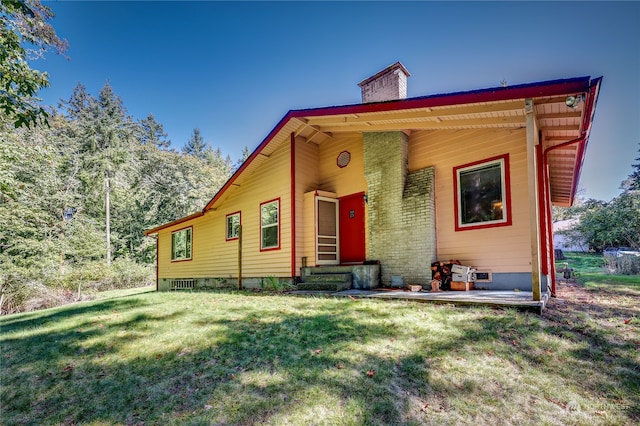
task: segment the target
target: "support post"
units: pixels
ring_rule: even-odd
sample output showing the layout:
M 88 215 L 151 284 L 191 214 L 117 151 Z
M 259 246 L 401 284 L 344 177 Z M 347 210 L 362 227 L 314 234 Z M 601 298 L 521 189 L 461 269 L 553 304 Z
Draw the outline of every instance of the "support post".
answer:
M 539 141 L 537 130 L 535 113 L 533 99 L 525 99 L 526 128 L 527 175 L 529 201 L 530 229 L 531 262 L 532 278 L 532 297 L 534 301 L 541 301 L 541 296 L 540 258 L 539 223 L 539 211 L 537 191 L 536 166 L 536 145 Z

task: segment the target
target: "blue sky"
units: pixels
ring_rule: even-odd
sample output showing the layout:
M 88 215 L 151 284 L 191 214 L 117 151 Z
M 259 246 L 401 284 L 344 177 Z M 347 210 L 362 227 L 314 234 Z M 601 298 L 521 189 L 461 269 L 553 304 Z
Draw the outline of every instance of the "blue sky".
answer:
M 52 23 L 60 36 L 69 40 L 68 60 L 52 54 L 31 65 L 49 73 L 51 86 L 39 93 L 45 104 L 54 105 L 71 96 L 74 87 L 81 82 L 94 96 L 108 80 L 134 118 L 144 118 L 151 112 L 167 131 L 174 147 L 180 149 L 196 127 L 212 145 L 237 160 L 244 145 L 253 150 L 290 109 L 360 103 L 360 93 L 357 83 L 390 64 L 400 60 L 412 74 L 407 83 L 410 97 L 499 86 L 502 80 L 514 84 L 581 76 L 604 77 L 580 185 L 583 197 L 609 200 L 619 194 L 619 185 L 631 172 L 640 144 L 640 2 L 224 2 L 59 2 L 43 1 L 56 15 Z

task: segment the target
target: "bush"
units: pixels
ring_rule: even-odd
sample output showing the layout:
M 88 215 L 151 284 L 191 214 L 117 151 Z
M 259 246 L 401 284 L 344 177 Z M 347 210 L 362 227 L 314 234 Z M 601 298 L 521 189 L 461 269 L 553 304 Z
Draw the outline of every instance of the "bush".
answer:
M 154 282 L 154 267 L 151 265 L 141 265 L 129 259 L 118 259 L 110 265 L 105 264 L 104 261 L 94 262 L 88 263 L 80 266 L 76 266 L 71 270 L 65 273 L 59 281 L 59 285 L 61 288 L 73 291 L 77 291 L 79 285 L 82 291 L 88 291 L 97 292 L 109 290 L 133 288 L 149 285 Z
M 604 256 L 604 265 L 603 267 L 606 273 L 611 274 L 636 275 L 640 274 L 640 257 L 632 255 L 624 255 L 620 257 L 616 257 Z
M 264 278 L 262 282 L 262 286 L 263 290 L 268 291 L 281 292 L 289 290 L 292 288 L 291 284 L 285 280 L 282 280 L 277 277 L 270 276 L 265 278 Z
M 23 276 L 13 273 L 11 274 L 3 274 L 0 286 L 0 313 L 1 315 L 20 312 L 25 302 L 29 299 L 30 295 L 29 287 L 27 285 L 27 281 Z
M 42 283 L 34 279 L 18 274 L 8 274 L 1 277 L 0 315 L 31 311 L 40 309 L 44 309 L 57 306 L 75 301 L 74 296 L 72 292 L 49 288 Z
M 68 268 L 61 275 L 43 276 L 25 268 L 14 268 L 0 275 L 0 315 L 43 309 L 57 306 L 77 301 L 90 299 L 92 294 L 108 290 L 133 288 L 149 285 L 154 282 L 154 267 L 149 265 L 140 265 L 129 259 L 118 259 L 109 266 L 102 262 L 93 262 Z

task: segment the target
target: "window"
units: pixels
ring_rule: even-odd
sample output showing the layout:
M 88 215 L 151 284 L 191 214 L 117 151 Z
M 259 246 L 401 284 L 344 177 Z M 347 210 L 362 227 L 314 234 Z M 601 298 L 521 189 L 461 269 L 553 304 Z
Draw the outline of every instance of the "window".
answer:
M 226 216 L 226 240 L 233 240 L 238 239 L 239 235 L 239 230 L 241 222 L 241 212 L 236 212 L 230 214 Z
M 351 156 L 350 152 L 346 151 L 342 151 L 338 156 L 336 161 L 338 167 L 343 168 L 347 166 L 350 162 L 351 158 Z
M 173 261 L 190 260 L 192 257 L 192 228 L 190 227 L 172 233 L 172 243 L 171 260 Z
M 488 159 L 454 168 L 454 188 L 456 224 L 456 231 L 480 228 L 511 225 L 510 206 L 509 156 L 507 154 L 502 156 Z
M 268 202 L 262 203 L 260 207 L 261 211 L 261 250 L 279 249 L 279 208 L 280 200 L 276 199 Z

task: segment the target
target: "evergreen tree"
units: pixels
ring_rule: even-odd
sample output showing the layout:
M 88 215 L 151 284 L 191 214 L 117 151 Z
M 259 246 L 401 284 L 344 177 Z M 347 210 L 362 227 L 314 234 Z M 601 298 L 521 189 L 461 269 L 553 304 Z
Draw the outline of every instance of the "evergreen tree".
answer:
M 160 123 L 151 115 L 135 122 L 128 116 L 122 101 L 107 83 L 95 98 L 80 84 L 75 88 L 71 97 L 60 104 L 61 112 L 54 110 L 49 119 L 51 126 L 15 129 L 7 116 L 0 115 L 0 247 L 0 312 L 13 311 L 6 308 L 8 297 L 19 305 L 21 298 L 40 293 L 45 286 L 58 286 L 75 276 L 78 283 L 97 270 L 112 271 L 111 267 L 95 268 L 94 262 L 113 256 L 114 262 L 127 258 L 142 263 L 152 263 L 155 259 L 155 242 L 143 235 L 143 231 L 200 210 L 229 178 L 231 170 L 231 158 L 205 144 L 204 158 L 167 150 L 168 139 Z M 109 247 L 105 257 L 105 240 Z
M 201 136 L 199 128 L 195 128 L 192 135 L 182 149 L 182 152 L 188 155 L 201 159 L 205 159 L 207 155 L 207 144 L 202 136 Z
M 638 163 L 632 165 L 633 170 L 632 172 L 625 181 L 623 181 L 620 188 L 624 191 L 640 191 L 640 144 L 639 142 L 638 157 L 634 160 L 638 162 Z
M 99 205 L 104 201 L 104 215 L 106 247 L 105 256 L 107 264 L 111 263 L 111 197 L 113 181 L 116 177 L 120 167 L 126 162 L 129 154 L 129 146 L 132 135 L 133 125 L 127 114 L 120 97 L 116 95 L 110 85 L 106 83 L 100 91 L 97 99 L 87 93 L 82 85 L 77 86 L 71 98 L 62 104 L 66 109 L 68 117 L 76 124 L 82 148 L 84 163 L 80 177 L 83 182 L 87 197 L 94 202 L 89 204 L 94 210 L 94 218 Z
M 167 133 L 165 133 L 162 124 L 158 123 L 152 113 L 150 114 L 144 119 L 138 120 L 137 135 L 138 141 L 143 145 L 153 145 L 159 148 L 165 149 L 169 147 L 171 143 L 171 141 L 167 139 Z
M 251 154 L 251 152 L 247 146 L 246 147 L 246 144 L 241 153 L 241 157 L 236 163 L 234 167 L 235 170 L 239 169 L 242 165 L 249 157 Z

